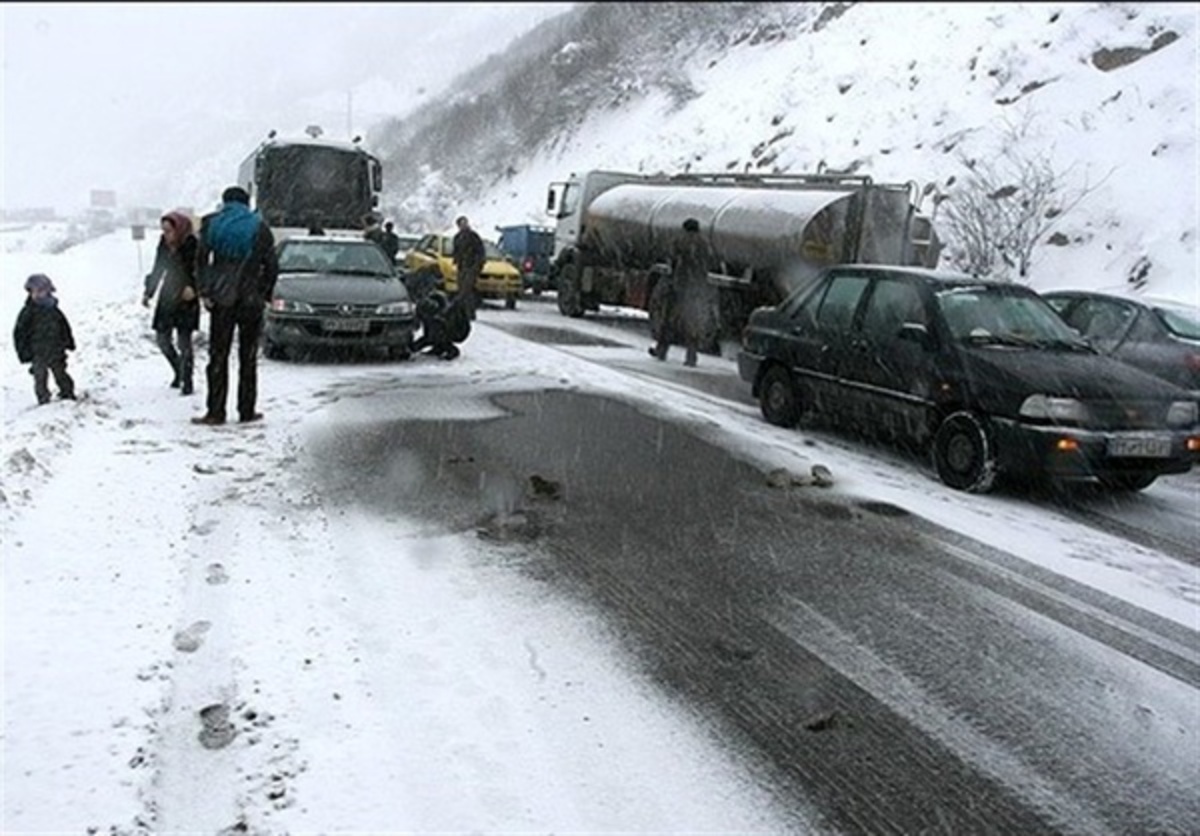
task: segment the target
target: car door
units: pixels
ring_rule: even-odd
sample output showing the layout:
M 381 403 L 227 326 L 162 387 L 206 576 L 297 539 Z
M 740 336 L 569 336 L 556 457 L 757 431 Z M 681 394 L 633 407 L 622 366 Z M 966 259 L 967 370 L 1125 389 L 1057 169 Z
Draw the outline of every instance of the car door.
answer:
M 436 243 L 436 235 L 425 235 L 417 243 L 405 256 L 405 266 L 410 273 L 426 267 L 437 266 Z
M 1137 317 L 1127 331 L 1125 337 L 1113 352 L 1113 357 L 1190 390 L 1200 389 L 1200 338 L 1189 340 L 1182 334 L 1172 335 L 1158 314 L 1146 308 L 1140 308 Z
M 927 425 L 934 368 L 928 295 L 922 283 L 899 276 L 878 277 L 872 281 L 860 316 L 855 323 L 842 363 L 840 376 L 854 420 L 864 429 L 893 438 L 915 440 L 921 437 Z
M 805 355 L 800 359 L 810 378 L 812 386 L 811 394 L 818 409 L 836 412 L 852 409 L 851 393 L 844 384 L 843 377 L 851 347 L 856 316 L 870 281 L 869 277 L 853 272 L 838 271 L 830 275 L 822 291 L 814 297 L 816 303 L 811 313 L 810 337 L 798 343 Z

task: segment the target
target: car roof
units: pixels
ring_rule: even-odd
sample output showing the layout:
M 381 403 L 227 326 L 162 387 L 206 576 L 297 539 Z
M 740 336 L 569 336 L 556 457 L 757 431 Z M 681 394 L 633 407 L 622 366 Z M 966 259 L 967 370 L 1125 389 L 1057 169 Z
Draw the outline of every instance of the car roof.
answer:
M 289 237 L 285 239 L 280 243 L 300 242 L 307 243 L 348 243 L 355 246 L 364 245 L 373 245 L 373 242 L 361 237 L 345 235 L 313 235 L 298 235 Z
M 882 265 L 872 264 L 843 264 L 834 266 L 828 269 L 835 272 L 850 271 L 861 274 L 896 275 L 907 275 L 946 284 L 975 284 L 1026 287 L 1017 283 L 994 277 L 981 277 L 962 272 L 913 266 Z
M 1151 296 L 1135 296 L 1123 293 L 1109 291 L 1074 289 L 1060 289 L 1041 292 L 1043 297 L 1072 298 L 1091 298 L 1124 302 L 1148 308 L 1159 307 L 1197 309 L 1196 305 L 1183 300 L 1165 297 Z

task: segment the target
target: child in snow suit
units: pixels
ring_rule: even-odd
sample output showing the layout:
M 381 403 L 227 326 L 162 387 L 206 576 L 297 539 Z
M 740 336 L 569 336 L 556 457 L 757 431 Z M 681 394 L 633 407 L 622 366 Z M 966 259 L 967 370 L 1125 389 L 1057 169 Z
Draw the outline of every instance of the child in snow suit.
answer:
M 47 379 L 52 373 L 61 399 L 75 399 L 74 383 L 67 371 L 67 352 L 76 348 L 69 322 L 59 307 L 52 281 L 44 274 L 33 274 L 26 280 L 25 287 L 28 295 L 25 303 L 18 315 L 13 334 L 13 343 L 21 363 L 31 363 L 30 372 L 34 379 L 35 394 L 39 404 L 45 404 L 52 398 Z

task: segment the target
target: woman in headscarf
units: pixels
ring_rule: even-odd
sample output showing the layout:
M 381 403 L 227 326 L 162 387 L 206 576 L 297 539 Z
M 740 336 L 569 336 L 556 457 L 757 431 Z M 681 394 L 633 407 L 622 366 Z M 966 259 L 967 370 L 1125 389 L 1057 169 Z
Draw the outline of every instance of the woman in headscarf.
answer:
M 164 214 L 160 221 L 161 233 L 153 268 L 145 278 L 145 290 L 142 302 L 147 308 L 157 289 L 158 295 L 152 322 L 158 346 L 172 367 L 173 373 L 172 387 L 180 389 L 182 395 L 192 395 L 194 359 L 192 335 L 199 327 L 200 308 L 197 296 L 195 279 L 198 242 L 193 231 L 191 218 L 179 210 Z

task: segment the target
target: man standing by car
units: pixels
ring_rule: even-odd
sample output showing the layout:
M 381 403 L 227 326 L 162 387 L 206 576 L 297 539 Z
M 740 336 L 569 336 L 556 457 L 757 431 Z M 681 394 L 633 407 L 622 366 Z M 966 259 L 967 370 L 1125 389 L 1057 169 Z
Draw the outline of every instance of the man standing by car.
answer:
M 388 220 L 384 225 L 382 239 L 379 243 L 394 265 L 400 249 L 401 243 L 399 236 L 394 231 L 394 223 Z
M 486 252 L 481 238 L 470 226 L 467 216 L 459 216 L 456 221 L 458 231 L 453 239 L 453 255 L 457 276 L 457 288 L 456 301 L 465 306 L 471 320 L 474 320 L 477 302 L 475 288 L 486 258 Z
M 223 191 L 220 210 L 204 217 L 201 222 L 197 263 L 197 288 L 201 302 L 210 315 L 209 360 L 207 367 L 207 412 L 191 420 L 196 424 L 217 425 L 225 423 L 228 394 L 229 356 L 236 330 L 238 343 L 238 381 L 237 404 L 239 419 L 242 423 L 260 420 L 263 415 L 256 411 L 257 389 L 257 350 L 263 325 L 265 304 L 271 298 L 277 278 L 278 268 L 272 232 L 260 216 L 249 209 L 249 194 L 237 185 Z

